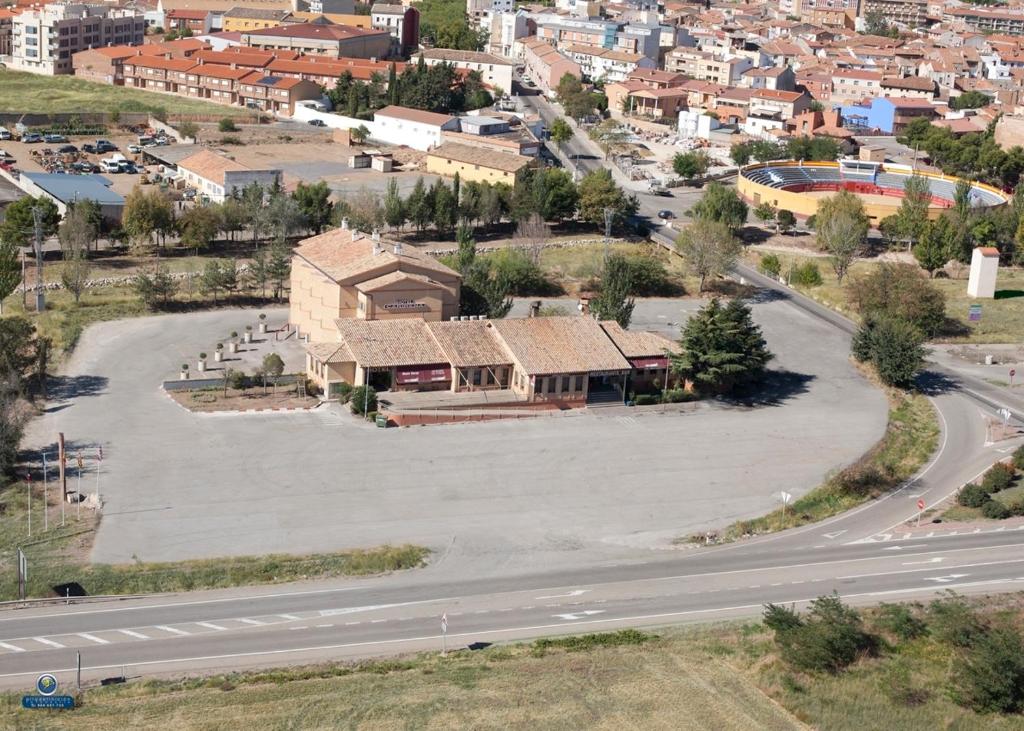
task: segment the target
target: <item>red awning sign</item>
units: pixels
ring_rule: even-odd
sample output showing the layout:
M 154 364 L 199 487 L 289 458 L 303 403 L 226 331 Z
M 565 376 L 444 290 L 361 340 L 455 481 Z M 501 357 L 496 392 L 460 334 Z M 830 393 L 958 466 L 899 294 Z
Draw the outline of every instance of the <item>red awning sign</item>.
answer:
M 447 381 L 451 381 L 451 371 L 450 367 L 440 367 L 438 368 L 414 369 L 398 369 L 396 373 L 396 380 L 399 385 L 406 385 L 420 383 L 434 383 Z
M 668 367 L 669 361 L 668 357 L 649 357 L 647 358 L 637 358 L 629 360 L 634 369 L 662 369 Z

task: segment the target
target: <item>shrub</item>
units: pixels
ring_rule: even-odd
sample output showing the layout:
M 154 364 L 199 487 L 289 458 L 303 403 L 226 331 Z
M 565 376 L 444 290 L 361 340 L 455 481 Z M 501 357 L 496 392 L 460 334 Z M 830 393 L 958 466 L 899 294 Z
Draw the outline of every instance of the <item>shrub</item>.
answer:
M 663 392 L 663 400 L 668 403 L 680 403 L 693 401 L 697 399 L 697 393 L 680 388 L 675 389 L 669 389 Z
M 933 637 L 946 644 L 961 648 L 969 647 L 985 635 L 987 628 L 984 622 L 962 597 L 952 594 L 947 597 L 933 601 L 929 606 L 929 625 Z
M 1010 512 L 1011 516 L 1024 516 L 1024 498 L 1020 498 L 1010 503 L 1007 507 Z
M 870 274 L 853 281 L 850 287 L 850 297 L 855 308 L 866 318 L 889 316 L 908 321 L 925 335 L 935 335 L 945 322 L 945 298 L 942 292 L 922 274 L 917 266 L 902 264 L 881 264 Z
M 220 144 L 225 145 L 243 146 L 245 144 L 242 139 L 234 135 L 224 135 L 220 140 Z
M 766 254 L 761 256 L 760 263 L 761 270 L 766 274 L 776 278 L 780 275 L 782 266 L 781 262 L 778 256 L 774 254 Z
M 349 403 L 351 409 L 354 414 L 361 415 L 376 411 L 377 407 L 377 394 L 375 390 L 372 386 L 357 386 L 350 392 Z
M 855 334 L 852 345 L 852 353 L 858 361 L 872 363 L 879 377 L 886 385 L 904 388 L 912 386 L 917 374 L 923 366 L 925 356 L 927 352 L 923 346 L 924 339 L 920 332 L 909 322 L 894 317 L 880 316 L 864 322 Z
M 813 671 L 837 673 L 855 661 L 861 654 L 873 653 L 877 646 L 877 639 L 862 629 L 860 614 L 854 609 L 844 605 L 837 594 L 820 597 L 811 602 L 809 613 L 806 617 L 801 617 L 791 610 L 773 605 L 766 605 L 765 624 L 775 630 L 775 639 L 783 659 L 795 668 L 804 671 Z
M 1001 520 L 1010 517 L 1010 510 L 1001 502 L 994 500 L 990 500 L 982 505 L 981 510 L 984 517 L 991 519 Z
M 889 670 L 880 680 L 880 686 L 883 693 L 896 705 L 910 707 L 920 706 L 930 700 L 931 692 L 927 689 L 913 685 L 910 669 L 900 661 L 892 665 Z
M 804 287 L 814 287 L 819 286 L 824 282 L 817 264 L 812 261 L 808 261 L 801 264 L 792 266 L 789 273 L 789 280 L 792 285 Z
M 242 370 L 236 370 L 231 372 L 229 379 L 229 384 L 232 389 L 243 391 L 247 389 L 251 386 L 251 380 Z
M 1006 627 L 983 633 L 961 660 L 954 665 L 951 686 L 951 697 L 955 702 L 981 713 L 1013 713 L 1024 709 L 1024 641 L 1019 633 L 1012 628 Z
M 927 623 L 921 618 L 917 616 L 911 608 L 905 605 L 889 604 L 882 604 L 879 608 L 879 612 L 876 625 L 902 640 L 911 640 L 927 634 Z
M 1019 469 L 1024 470 L 1024 446 L 1022 446 L 1017 448 L 1014 452 L 1012 456 L 1012 463 L 1015 468 Z
M 995 493 L 1010 487 L 1016 476 L 1016 472 L 1014 468 L 1007 464 L 1000 462 L 995 464 L 984 474 L 981 485 L 985 489 L 990 493 Z
M 630 284 L 629 294 L 635 296 L 665 296 L 674 294 L 674 288 L 670 280 L 664 263 L 654 256 L 642 255 L 632 255 L 625 258 Z
M 353 388 L 351 384 L 344 382 L 332 384 L 332 394 L 338 397 L 340 403 L 347 403 L 349 400 L 353 390 Z
M 531 296 L 544 295 L 550 290 L 550 286 L 539 267 L 526 252 L 518 249 L 506 248 L 485 257 L 491 268 L 493 278 L 504 283 L 508 294 L 519 296 Z
M 233 119 L 226 117 L 219 120 L 218 125 L 219 131 L 223 133 L 233 132 L 237 132 L 238 128 Z
M 957 502 L 962 506 L 974 508 L 979 508 L 989 501 L 990 497 L 989 493 L 979 485 L 974 483 L 970 483 L 962 488 L 957 497 Z
M 659 403 L 659 399 L 656 395 L 650 394 L 637 394 L 634 399 L 634 404 L 637 406 L 644 406 L 653 405 Z

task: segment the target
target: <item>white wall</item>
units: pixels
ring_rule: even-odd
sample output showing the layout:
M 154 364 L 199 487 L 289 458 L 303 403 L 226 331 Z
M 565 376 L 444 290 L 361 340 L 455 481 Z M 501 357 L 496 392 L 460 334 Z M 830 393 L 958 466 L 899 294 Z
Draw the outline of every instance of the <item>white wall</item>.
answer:
M 306 122 L 313 119 L 319 119 L 330 129 L 352 129 L 364 125 L 370 132 L 370 136 L 375 138 L 374 130 L 375 122 L 357 119 L 326 112 L 320 112 L 300 102 L 296 104 L 292 120 Z
M 372 134 L 373 138 L 379 141 L 395 145 L 404 145 L 422 151 L 428 151 L 442 143 L 441 128 L 437 125 L 387 117 L 376 114 Z

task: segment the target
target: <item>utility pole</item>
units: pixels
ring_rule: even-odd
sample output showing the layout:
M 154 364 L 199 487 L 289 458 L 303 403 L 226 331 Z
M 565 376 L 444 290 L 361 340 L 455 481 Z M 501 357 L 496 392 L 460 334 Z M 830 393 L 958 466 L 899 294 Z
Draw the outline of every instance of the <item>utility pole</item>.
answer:
M 610 207 L 605 207 L 603 212 L 604 214 L 605 229 L 604 242 L 604 264 L 607 265 L 609 254 L 609 249 L 611 232 L 611 228 L 614 216 L 614 209 Z
M 19 599 L 24 600 L 26 597 L 27 573 L 27 559 L 21 548 L 17 548 L 17 569 L 18 591 Z
M 36 311 L 42 313 L 45 309 L 45 297 L 43 285 L 43 256 L 42 243 L 43 239 L 42 230 L 42 220 L 41 211 L 37 206 L 32 209 L 34 228 L 35 250 L 37 270 Z

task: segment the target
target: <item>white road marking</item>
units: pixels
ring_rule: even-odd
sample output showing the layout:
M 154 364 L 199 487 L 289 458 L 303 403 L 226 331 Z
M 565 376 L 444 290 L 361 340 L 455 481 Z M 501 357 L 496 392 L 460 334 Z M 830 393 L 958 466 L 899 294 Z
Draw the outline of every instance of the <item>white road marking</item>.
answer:
M 315 626 L 318 628 L 326 628 L 331 627 L 334 625 L 330 624 L 319 624 Z
M 353 626 L 361 624 L 362 623 L 358 621 L 354 621 L 352 622 L 347 622 L 346 621 L 345 626 Z
M 100 638 L 88 633 L 77 633 L 77 636 L 81 637 L 88 640 L 92 641 L 98 644 L 110 644 L 110 641 Z
M 925 580 L 932 581 L 939 583 L 948 583 L 956 579 L 960 578 L 964 578 L 970 575 L 968 574 L 951 574 L 947 576 L 935 577 L 926 577 Z
M 197 625 L 210 629 L 218 631 L 224 631 L 227 629 L 226 627 L 209 622 L 196 622 Z
M 120 629 L 118 631 L 128 636 L 138 639 L 149 640 L 147 639 L 151 639 L 146 635 L 136 631 L 125 629 Z
M 53 647 L 58 648 L 63 648 L 66 646 L 62 644 L 44 637 L 34 637 L 32 639 L 43 644 Z
M 280 614 L 276 616 L 278 616 L 287 620 L 298 620 L 301 618 L 300 617 L 290 614 Z
M 169 626 L 159 625 L 155 628 L 174 634 L 181 635 L 191 635 L 191 633 L 184 630 L 179 629 Z
M 374 619 L 376 620 L 371 620 L 370 624 L 371 623 L 383 623 L 387 621 L 386 619 Z
M 904 566 L 921 565 L 940 563 L 946 559 L 943 557 L 934 557 L 925 561 L 907 562 L 903 563 Z
M 821 534 L 825 537 L 831 540 L 836 538 L 844 533 L 849 532 L 845 529 L 837 531 L 834 532 Z
M 561 598 L 567 598 L 579 596 L 589 591 L 590 590 L 584 589 L 577 589 L 565 594 L 553 595 L 536 597 L 536 600 L 543 600 Z
M 0 642 L 0 647 L 8 650 L 14 652 L 25 652 L 25 649 L 8 643 Z
M 257 620 L 248 618 L 241 618 L 237 621 L 251 625 L 258 626 L 263 626 L 267 623 Z
M 605 610 L 584 610 L 584 611 L 573 613 L 551 615 L 568 621 L 581 619 L 583 617 L 604 613 Z

